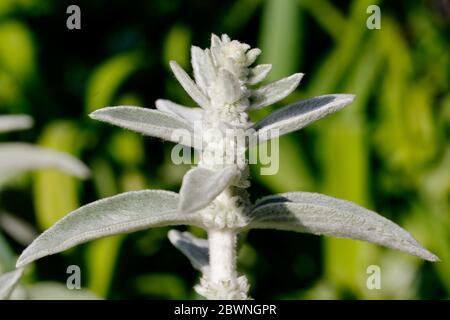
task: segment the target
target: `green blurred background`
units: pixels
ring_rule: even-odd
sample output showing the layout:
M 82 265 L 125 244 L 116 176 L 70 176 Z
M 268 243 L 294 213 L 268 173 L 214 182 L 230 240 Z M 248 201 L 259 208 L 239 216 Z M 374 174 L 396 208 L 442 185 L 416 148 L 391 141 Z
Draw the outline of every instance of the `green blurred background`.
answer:
M 251 296 L 257 299 L 425 299 L 450 297 L 450 151 L 449 33 L 450 5 L 446 0 L 412 1 L 253 0 L 223 1 L 184 0 L 80 1 L 0 0 L 0 114 L 26 113 L 35 118 L 34 129 L 0 136 L 0 141 L 28 141 L 71 153 L 83 160 L 93 171 L 92 179 L 82 182 L 57 171 L 45 170 L 22 176 L 8 184 L 0 193 L 0 208 L 40 232 L 80 205 L 125 191 L 146 188 L 179 189 L 182 176 L 190 166 L 175 166 L 170 160 L 171 144 L 89 120 L 86 114 L 104 106 L 127 104 L 154 108 L 155 99 L 166 98 L 188 105 L 194 105 L 168 70 L 168 61 L 173 59 L 189 70 L 190 45 L 209 46 L 210 33 L 225 34 L 264 50 L 258 62 L 273 63 L 269 81 L 298 72 L 306 73 L 299 88 L 282 103 L 287 103 L 315 95 L 346 92 L 356 94 L 357 101 L 343 111 L 280 140 L 280 171 L 274 176 L 261 176 L 255 165 L 251 191 L 253 199 L 275 192 L 298 191 L 317 191 L 347 199 L 374 210 L 404 226 L 421 242 L 443 260 L 433 265 L 404 254 L 362 242 L 275 231 L 253 231 L 245 235 L 239 256 L 240 270 L 251 280 Z M 183 256 L 167 240 L 167 227 L 95 241 L 38 261 L 28 273 L 24 282 L 55 280 L 65 283 L 67 265 L 78 264 L 82 271 L 82 285 L 104 298 L 189 299 L 197 297 L 191 288 L 198 281 L 198 275 Z M 25 245 L 4 229 L 0 234 L 0 251 L 5 272 Z M 382 290 L 368 290 L 366 269 L 369 265 L 380 265 L 382 274 Z M 367 7 L 377 3 L 381 8 L 381 30 L 366 29 Z M 81 30 L 68 30 L 66 9 L 72 3 L 81 7 Z M 267 114 L 267 110 L 251 115 L 255 121 Z M 202 236 L 202 230 L 191 228 L 196 235 Z

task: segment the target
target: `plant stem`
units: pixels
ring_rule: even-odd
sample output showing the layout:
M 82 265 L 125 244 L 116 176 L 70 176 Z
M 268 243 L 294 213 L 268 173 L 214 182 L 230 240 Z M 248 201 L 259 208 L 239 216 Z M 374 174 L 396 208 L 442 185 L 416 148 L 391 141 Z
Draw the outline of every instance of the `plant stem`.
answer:
M 228 282 L 235 283 L 237 278 L 236 265 L 236 232 L 229 229 L 213 229 L 208 231 L 210 262 L 210 279 L 212 283 L 220 283 L 225 281 Z

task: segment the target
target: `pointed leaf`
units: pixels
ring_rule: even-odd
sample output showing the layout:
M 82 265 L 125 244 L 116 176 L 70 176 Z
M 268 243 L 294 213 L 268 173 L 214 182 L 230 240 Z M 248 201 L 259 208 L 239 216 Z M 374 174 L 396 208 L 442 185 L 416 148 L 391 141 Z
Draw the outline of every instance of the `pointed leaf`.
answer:
M 248 84 L 253 85 L 258 83 L 262 81 L 266 78 L 272 67 L 272 65 L 268 64 L 262 64 L 256 66 L 252 69 L 250 71 L 249 77 L 247 81 Z
M 196 83 L 200 88 L 205 95 L 207 94 L 208 88 L 211 84 L 215 76 L 215 69 L 213 65 L 212 58 L 208 49 L 203 50 L 196 46 L 192 46 L 191 50 L 192 64 L 194 74 L 194 78 Z
M 258 48 L 252 48 L 254 49 L 250 49 L 246 54 L 247 60 L 247 66 L 248 66 L 254 63 L 257 58 L 261 53 L 262 51 Z
M 215 171 L 204 168 L 198 167 L 192 169 L 185 174 L 180 191 L 180 211 L 184 213 L 194 212 L 204 208 L 210 203 L 226 188 L 230 185 L 239 172 L 235 166 L 228 166 L 221 170 Z
M 302 73 L 297 73 L 290 76 L 274 82 L 255 90 L 252 92 L 250 110 L 259 109 L 275 103 L 281 100 L 293 92 L 298 85 L 303 75 Z
M 197 222 L 196 215 L 180 214 L 178 210 L 179 200 L 178 194 L 169 191 L 153 190 L 143 190 L 124 193 L 97 201 L 82 207 L 69 214 L 43 233 L 28 246 L 17 261 L 17 266 L 23 266 L 42 257 L 60 252 L 84 242 L 102 237 L 145 229 L 152 227 L 185 224 L 192 224 Z
M 196 121 L 201 121 L 204 111 L 200 108 L 193 108 L 180 105 L 173 102 L 169 100 L 158 99 L 155 103 L 158 110 L 180 117 L 192 123 Z
M 211 34 L 211 47 L 218 47 L 222 45 L 221 39 L 216 35 L 215 34 Z
M 191 98 L 203 108 L 209 108 L 209 100 L 205 95 L 195 83 L 189 76 L 175 61 L 171 61 L 170 64 L 172 70 L 175 76 L 181 85 Z
M 21 267 L 10 272 L 4 274 L 0 276 L 0 300 L 4 300 L 9 298 L 13 291 L 15 287 L 18 283 L 23 273 L 23 269 Z
M 172 244 L 184 254 L 188 258 L 195 269 L 202 271 L 209 265 L 209 249 L 208 240 L 198 238 L 194 236 L 188 232 L 181 232 L 177 230 L 169 230 L 168 237 Z
M 100 109 L 90 114 L 90 118 L 112 124 L 141 133 L 145 135 L 152 136 L 177 143 L 181 143 L 189 146 L 193 146 L 193 129 L 191 124 L 173 115 L 156 110 L 148 109 L 140 107 L 126 106 L 119 106 L 115 107 L 108 107 Z
M 26 115 L 7 115 L 5 116 L 0 116 L 0 133 L 17 130 L 27 129 L 33 126 L 33 119 L 30 117 Z
M 221 37 L 221 39 L 223 43 L 227 43 L 231 41 L 230 37 L 226 34 L 222 34 Z
M 268 228 L 347 238 L 367 241 L 405 252 L 430 261 L 437 261 L 438 257 L 425 249 L 406 231 L 396 224 L 374 212 L 348 201 L 338 199 L 321 194 L 304 192 L 295 192 L 266 197 L 257 202 L 250 215 L 252 219 L 248 228 Z
M 33 170 L 41 168 L 57 168 L 67 173 L 81 178 L 85 178 L 89 176 L 89 169 L 81 162 L 69 154 L 62 153 L 51 149 L 40 147 L 24 143 L 2 143 L 0 146 L 0 170 L 9 173 L 13 172 L 16 174 L 25 171 Z
M 343 108 L 354 100 L 354 96 L 350 94 L 334 94 L 330 95 L 324 95 L 301 101 L 295 103 L 282 108 L 274 112 L 252 127 L 257 131 L 259 142 L 260 143 L 300 129 L 315 121 L 320 119 Z

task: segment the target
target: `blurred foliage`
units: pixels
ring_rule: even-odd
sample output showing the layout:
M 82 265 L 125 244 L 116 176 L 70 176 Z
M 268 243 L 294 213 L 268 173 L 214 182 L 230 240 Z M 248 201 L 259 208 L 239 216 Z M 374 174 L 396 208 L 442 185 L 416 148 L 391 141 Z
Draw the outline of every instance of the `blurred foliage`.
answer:
M 450 152 L 449 31 L 450 5 L 447 0 L 408 1 L 254 0 L 219 1 L 143 0 L 132 2 L 75 1 L 1 0 L 0 5 L 0 113 L 28 113 L 36 119 L 35 129 L 0 137 L 5 140 L 17 137 L 79 156 L 92 170 L 92 178 L 83 184 L 59 172 L 44 170 L 24 177 L 7 186 L 0 195 L 1 208 L 13 213 L 42 230 L 79 205 L 124 191 L 146 188 L 164 188 L 176 191 L 188 166 L 176 166 L 170 162 L 170 144 L 91 121 L 86 115 L 95 109 L 109 105 L 139 105 L 153 108 L 156 98 L 169 98 L 180 103 L 194 105 L 171 75 L 167 64 L 172 58 L 188 69 L 190 44 L 208 47 L 210 32 L 224 33 L 262 49 L 261 62 L 273 63 L 270 81 L 295 72 L 304 72 L 305 76 L 298 90 L 286 99 L 286 103 L 315 95 L 344 92 L 356 94 L 357 100 L 347 109 L 299 132 L 280 139 L 279 173 L 272 176 L 259 176 L 259 165 L 253 166 L 254 180 L 251 190 L 254 199 L 270 193 L 300 190 L 317 191 L 344 198 L 375 210 L 404 226 L 443 260 L 433 265 L 403 254 L 360 242 L 273 231 L 249 233 L 244 239 L 239 258 L 241 270 L 251 280 L 253 297 L 300 299 L 435 298 L 447 300 L 450 296 Z M 105 298 L 196 298 L 192 288 L 198 276 L 189 263 L 166 239 L 167 228 L 99 240 L 37 262 L 26 281 L 65 280 L 67 265 L 79 264 L 83 271 L 83 286 Z M 24 248 L 7 236 L 0 235 L 0 272 L 10 269 L 13 257 Z M 81 7 L 82 30 L 68 30 L 65 25 L 67 6 L 76 3 Z M 382 8 L 381 30 L 366 29 L 367 5 L 377 4 Z M 382 290 L 368 290 L 366 268 L 374 263 L 382 269 Z M 261 110 L 252 115 L 254 120 L 262 118 L 269 111 Z M 194 227 L 193 233 L 204 234 Z

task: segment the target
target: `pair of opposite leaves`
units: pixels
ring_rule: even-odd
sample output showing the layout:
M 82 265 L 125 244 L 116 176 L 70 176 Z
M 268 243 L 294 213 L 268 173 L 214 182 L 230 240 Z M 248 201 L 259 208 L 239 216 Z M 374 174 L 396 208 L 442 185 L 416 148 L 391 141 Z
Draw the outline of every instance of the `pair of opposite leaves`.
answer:
M 227 168 L 217 171 L 194 167 L 184 178 L 180 194 L 161 190 L 147 190 L 128 192 L 94 202 L 78 209 L 66 216 L 36 239 L 22 254 L 18 260 L 17 267 L 22 267 L 39 258 L 62 251 L 81 243 L 101 237 L 153 227 L 175 225 L 193 225 L 207 229 L 199 210 L 205 207 L 232 181 L 236 169 Z M 293 192 L 265 197 L 257 201 L 250 209 L 244 223 L 236 227 L 236 231 L 261 228 L 277 229 L 364 240 L 406 252 L 430 261 L 438 261 L 437 257 L 425 249 L 406 231 L 394 223 L 372 211 L 368 210 L 350 202 L 315 193 Z M 182 128 L 193 134 L 193 121 L 201 121 L 204 108 L 208 107 L 207 98 L 196 84 L 175 62 L 171 62 L 171 67 L 182 86 L 202 108 L 188 108 L 166 100 L 156 101 L 157 110 L 125 106 L 103 108 L 91 114 L 92 118 L 113 124 L 148 135 L 175 142 L 173 132 Z M 276 111 L 260 122 L 252 126 L 257 135 L 274 128 L 282 135 L 303 128 L 310 123 L 342 108 L 353 100 L 353 95 L 336 94 L 316 97 L 295 103 Z M 301 78 L 299 74 L 278 81 L 253 91 L 250 109 L 261 108 L 282 99 L 294 90 Z M 198 249 L 197 256 L 204 257 L 205 241 L 172 232 L 171 240 L 199 267 L 205 259 L 196 262 L 194 248 Z

